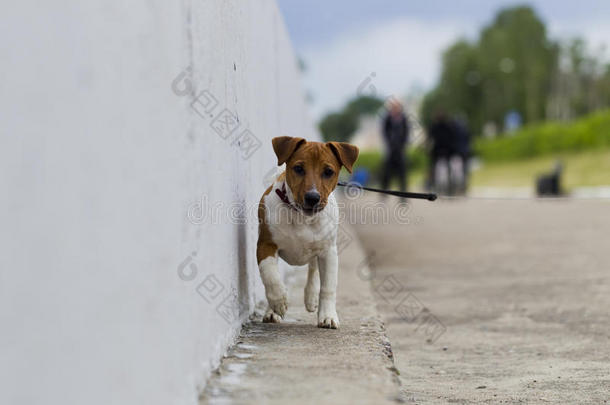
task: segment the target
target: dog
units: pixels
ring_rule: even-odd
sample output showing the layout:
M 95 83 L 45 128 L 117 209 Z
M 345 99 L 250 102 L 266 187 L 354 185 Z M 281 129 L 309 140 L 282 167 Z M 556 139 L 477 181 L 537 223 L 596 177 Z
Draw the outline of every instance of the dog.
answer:
M 310 312 L 318 312 L 318 327 L 336 329 L 340 326 L 336 308 L 336 293 L 338 273 L 338 256 L 336 244 L 339 212 L 333 192 L 337 184 L 340 170 L 344 166 L 350 174 L 359 154 L 358 147 L 342 142 L 309 142 L 302 138 L 284 136 L 271 139 L 278 166 L 285 164 L 286 168 L 263 194 L 258 207 L 259 235 L 257 246 L 257 260 L 268 303 L 268 308 L 263 318 L 263 322 L 280 323 L 287 310 L 287 291 L 280 277 L 278 269 L 278 257 L 292 265 L 309 265 L 304 295 L 305 308 Z
M 563 169 L 563 164 L 559 161 L 555 163 L 555 166 L 552 172 L 545 174 L 539 176 L 536 181 L 536 192 L 539 197 L 560 197 L 563 193 L 561 185 L 561 177 Z

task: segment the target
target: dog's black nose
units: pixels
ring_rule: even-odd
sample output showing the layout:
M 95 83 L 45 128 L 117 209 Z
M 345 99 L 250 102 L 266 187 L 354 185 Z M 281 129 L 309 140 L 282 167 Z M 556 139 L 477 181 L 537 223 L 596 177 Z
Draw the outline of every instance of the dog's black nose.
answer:
M 309 191 L 305 193 L 304 197 L 304 201 L 307 208 L 312 208 L 317 205 L 320 201 L 321 198 L 319 192 L 315 191 Z

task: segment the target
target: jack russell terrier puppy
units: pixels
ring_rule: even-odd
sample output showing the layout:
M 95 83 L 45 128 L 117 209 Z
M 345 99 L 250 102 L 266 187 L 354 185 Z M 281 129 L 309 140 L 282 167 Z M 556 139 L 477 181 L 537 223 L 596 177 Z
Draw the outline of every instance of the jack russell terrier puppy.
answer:
M 257 246 L 257 259 L 268 302 L 268 308 L 262 322 L 279 323 L 287 311 L 287 292 L 278 272 L 278 257 L 292 265 L 309 265 L 308 276 L 304 292 L 305 307 L 310 312 L 318 311 L 318 327 L 335 329 L 340 326 L 336 310 L 336 294 L 338 271 L 338 256 L 336 243 L 339 211 L 333 192 L 338 182 L 338 176 L 342 166 L 350 172 L 360 152 L 356 146 L 340 142 L 309 142 L 304 139 L 284 136 L 275 138 L 271 141 L 280 166 L 285 163 L 286 168 L 265 192 L 260 201 L 258 210 L 259 224 L 259 236 Z

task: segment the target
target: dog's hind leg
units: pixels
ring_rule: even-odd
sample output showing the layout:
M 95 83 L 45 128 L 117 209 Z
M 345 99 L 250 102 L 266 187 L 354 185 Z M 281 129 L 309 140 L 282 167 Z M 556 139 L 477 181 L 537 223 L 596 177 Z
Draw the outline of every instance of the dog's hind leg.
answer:
M 318 307 L 319 300 L 320 282 L 320 277 L 318 265 L 318 258 L 314 257 L 309 263 L 307 282 L 304 291 L 304 301 L 307 311 L 312 312 L 317 311 Z

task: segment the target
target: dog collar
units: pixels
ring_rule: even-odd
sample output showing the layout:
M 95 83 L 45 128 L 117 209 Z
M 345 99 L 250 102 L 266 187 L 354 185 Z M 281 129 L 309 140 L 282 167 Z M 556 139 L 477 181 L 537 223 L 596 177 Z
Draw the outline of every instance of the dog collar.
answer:
M 296 207 L 292 204 L 288 198 L 286 189 L 286 185 L 285 181 L 282 185 L 281 189 L 275 189 L 276 194 L 277 194 L 282 201 L 283 202 L 291 207 L 291 208 L 296 210 Z

